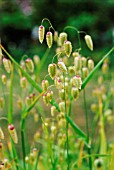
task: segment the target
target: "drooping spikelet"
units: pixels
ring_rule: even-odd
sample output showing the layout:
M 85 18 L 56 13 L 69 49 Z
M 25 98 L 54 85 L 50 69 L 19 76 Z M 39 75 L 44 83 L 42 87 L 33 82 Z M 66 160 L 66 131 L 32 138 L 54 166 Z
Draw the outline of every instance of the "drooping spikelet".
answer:
M 79 96 L 79 92 L 78 88 L 74 87 L 72 87 L 71 92 L 71 94 L 74 100 L 77 100 Z
M 46 37 L 46 41 L 49 48 L 51 48 L 53 41 L 52 33 L 51 32 L 47 32 Z
M 25 61 L 27 69 L 31 72 L 35 71 L 34 70 L 34 64 L 31 58 L 27 58 Z
M 48 87 L 49 87 L 49 83 L 48 80 L 43 80 L 42 83 L 42 87 L 43 91 L 47 91 Z
M 12 139 L 14 142 L 15 143 L 17 144 L 18 143 L 18 139 L 16 130 L 13 124 L 9 124 L 11 125 L 8 125 L 8 130 Z
M 61 71 L 65 73 L 67 73 L 67 69 L 63 61 L 58 61 L 58 65 Z
M 94 61 L 91 59 L 89 59 L 88 62 L 88 67 L 89 71 L 93 70 L 94 66 Z
M 9 74 L 11 71 L 11 61 L 9 59 L 3 58 L 3 64 L 5 69 Z
M 85 35 L 85 41 L 88 47 L 92 52 L 93 50 L 93 43 L 92 39 L 90 35 Z
M 72 79 L 72 81 L 73 85 L 79 89 L 81 89 L 82 81 L 80 76 L 74 76 Z
M 58 41 L 59 39 L 59 45 L 62 46 L 63 45 L 66 40 L 67 42 L 67 33 L 63 32 L 61 33 L 60 33 L 59 37 Z
M 45 29 L 46 28 L 42 25 L 40 26 L 39 27 L 39 39 L 40 43 L 42 43 L 44 39 Z
M 69 57 L 72 51 L 72 45 L 70 41 L 65 41 L 64 44 L 64 49 L 67 56 Z
M 54 79 L 56 75 L 57 71 L 57 65 L 54 63 L 50 64 L 49 64 L 48 68 L 48 72 L 51 78 Z

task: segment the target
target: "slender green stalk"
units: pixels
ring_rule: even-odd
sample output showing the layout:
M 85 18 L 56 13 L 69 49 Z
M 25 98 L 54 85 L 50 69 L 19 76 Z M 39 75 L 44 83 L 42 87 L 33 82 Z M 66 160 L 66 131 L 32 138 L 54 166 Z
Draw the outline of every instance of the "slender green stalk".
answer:
M 70 166 L 70 165 L 69 162 L 70 164 L 69 157 L 69 143 L 68 130 L 68 120 L 66 123 L 66 144 L 67 158 L 67 170 L 69 170 Z M 63 72 L 64 82 L 64 94 L 65 108 L 65 113 L 67 113 L 66 104 L 66 94 L 65 81 L 65 75 Z
M 79 45 L 79 50 L 83 49 L 81 48 L 81 44 L 80 35 L 81 31 L 78 31 L 78 29 L 72 26 L 67 26 L 63 29 L 65 30 L 68 29 L 72 29 L 76 31 L 77 33 Z
M 87 84 L 93 76 L 94 74 L 98 69 L 106 58 L 114 51 L 114 47 L 112 47 L 112 49 L 105 55 L 104 56 L 98 63 L 95 67 L 85 79 L 82 84 L 81 89 L 82 91 L 84 89 Z
M 24 170 L 26 170 L 26 164 L 25 159 L 26 155 L 25 146 L 25 140 L 24 136 L 25 128 L 25 119 L 22 118 L 21 121 L 21 138 L 22 148 L 23 158 L 23 162 Z
M 86 99 L 85 88 L 83 91 L 84 107 L 86 120 L 86 130 L 87 136 L 88 150 L 88 155 L 91 155 L 91 148 L 90 139 L 89 128 L 88 115 L 87 107 L 86 103 Z M 92 159 L 93 158 L 89 157 L 89 166 L 90 170 L 92 170 Z
M 10 90 L 9 103 L 8 116 L 8 122 L 11 123 L 13 122 L 13 116 L 12 118 L 13 110 L 13 81 L 14 71 L 13 64 L 11 70 L 10 84 Z

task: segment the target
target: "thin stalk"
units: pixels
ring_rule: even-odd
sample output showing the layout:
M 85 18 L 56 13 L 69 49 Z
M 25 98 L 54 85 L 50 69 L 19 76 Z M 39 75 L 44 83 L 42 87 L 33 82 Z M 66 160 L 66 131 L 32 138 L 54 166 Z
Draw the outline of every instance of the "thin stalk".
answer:
M 14 71 L 13 64 L 11 70 L 10 83 L 10 91 L 9 102 L 8 115 L 8 122 L 11 124 L 13 121 L 13 116 L 12 118 L 13 114 L 12 116 L 13 112 L 13 81 Z
M 63 29 L 65 30 L 68 29 L 72 29 L 76 31 L 77 33 L 79 45 L 79 50 L 83 49 L 82 48 L 81 46 L 81 42 L 80 35 L 81 31 L 78 31 L 78 29 L 72 26 L 67 26 Z
M 67 170 L 69 170 L 70 167 L 69 162 L 70 164 L 69 157 L 69 143 L 68 130 L 69 126 L 68 125 L 68 120 L 66 123 L 66 144 L 67 158 Z M 67 114 L 66 103 L 66 95 L 65 82 L 65 75 L 63 72 L 64 82 L 64 93 L 65 107 L 65 114 Z
M 85 89 L 83 90 L 84 102 L 84 106 L 86 121 L 86 132 L 87 136 L 88 150 L 88 155 L 91 155 L 91 150 L 90 139 L 89 128 L 88 115 L 87 107 L 86 102 L 86 98 Z M 89 157 L 89 166 L 90 170 L 92 170 L 92 159 L 93 158 Z
M 25 159 L 26 155 L 25 146 L 25 140 L 24 136 L 25 128 L 25 119 L 23 117 L 21 120 L 21 138 L 22 148 L 23 158 L 23 162 L 24 170 L 26 170 L 26 164 Z

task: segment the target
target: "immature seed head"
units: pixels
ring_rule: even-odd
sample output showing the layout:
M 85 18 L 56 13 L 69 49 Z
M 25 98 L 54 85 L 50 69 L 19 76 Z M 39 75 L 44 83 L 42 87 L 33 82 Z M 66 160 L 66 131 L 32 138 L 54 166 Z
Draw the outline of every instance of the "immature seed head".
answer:
M 44 103 L 48 105 L 49 103 L 49 99 L 47 95 L 47 94 L 46 92 L 43 96 L 43 99 Z
M 75 57 L 74 60 L 74 64 L 76 72 L 77 71 L 81 69 L 82 67 L 82 60 L 80 56 L 79 57 Z
M 11 66 L 12 68 L 11 63 L 11 61 L 9 59 L 3 58 L 3 63 L 4 67 L 8 74 L 9 73 L 11 72 Z
M 40 43 L 42 43 L 44 39 L 45 29 L 43 25 L 39 26 L 39 39 Z
M 56 111 L 57 111 L 55 106 L 51 106 L 51 116 L 53 117 L 55 115 Z
M 107 74 L 107 73 L 109 69 L 109 67 L 107 63 L 103 63 L 102 68 L 102 70 L 103 74 Z
M 103 160 L 100 158 L 99 158 L 95 160 L 94 163 L 95 167 L 97 168 L 101 168 L 103 165 Z
M 64 49 L 67 56 L 69 57 L 72 51 L 72 45 L 70 41 L 65 41 L 64 44 Z
M 72 87 L 71 92 L 71 94 L 74 100 L 77 100 L 79 96 L 79 92 L 78 88 L 74 87 Z
M 48 93 L 47 91 L 47 97 L 49 101 L 51 101 L 53 97 L 53 91 L 51 89 Z
M 67 39 L 67 34 L 65 32 L 61 32 L 63 33 L 60 33 L 59 38 L 59 43 L 61 47 Z
M 51 32 L 47 32 L 46 37 L 46 41 L 49 48 L 51 48 L 53 41 L 52 33 Z
M 63 73 L 67 73 L 67 69 L 64 63 L 65 62 L 59 61 L 58 60 L 58 65 L 60 69 Z
M 11 125 L 8 125 L 8 130 L 12 138 L 12 140 L 15 141 L 13 142 L 17 144 L 18 143 L 18 139 L 16 130 L 13 124 L 9 124 Z
M 93 70 L 94 66 L 94 61 L 91 59 L 89 59 L 88 62 L 88 67 L 89 71 Z
M 74 58 L 77 57 L 79 57 L 80 56 L 78 52 L 73 52 L 72 55 Z
M 33 60 L 36 66 L 40 63 L 40 57 L 38 55 L 34 55 L 33 58 Z
M 88 75 L 88 68 L 87 67 L 83 67 L 82 70 L 83 79 L 84 77 L 85 79 Z
M 58 32 L 56 30 L 54 33 L 54 41 L 57 42 L 58 38 Z
M 2 74 L 2 82 L 5 86 L 7 82 L 7 80 L 6 75 L 4 74 Z
M 42 87 L 43 91 L 47 91 L 48 87 L 49 87 L 49 83 L 48 80 L 43 80 L 42 83 Z
M 72 78 L 72 82 L 74 86 L 75 86 L 79 89 L 81 89 L 82 81 L 80 76 L 75 76 Z
M 22 88 L 26 88 L 27 86 L 27 81 L 26 77 L 22 77 L 21 79 L 20 77 L 20 87 Z
M 25 60 L 26 66 L 29 71 L 32 72 L 34 71 L 34 64 L 31 58 L 29 58 Z
M 59 104 L 59 108 L 61 112 L 65 113 L 65 102 L 60 102 Z
M 82 67 L 86 67 L 87 61 L 88 60 L 84 57 L 82 57 Z
M 53 64 L 49 64 L 48 68 L 48 72 L 51 78 L 54 79 L 56 75 L 57 71 L 57 67 L 55 63 L 51 63 Z
M 88 47 L 92 52 L 93 50 L 93 44 L 92 39 L 90 35 L 85 35 L 85 41 Z

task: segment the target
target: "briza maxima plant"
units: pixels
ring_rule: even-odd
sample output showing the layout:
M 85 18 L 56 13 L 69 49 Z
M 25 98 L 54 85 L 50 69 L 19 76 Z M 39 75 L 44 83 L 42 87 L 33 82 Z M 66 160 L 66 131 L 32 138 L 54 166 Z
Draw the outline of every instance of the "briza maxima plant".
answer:
M 113 142 L 109 146 L 105 131 L 105 124 L 107 123 L 112 124 L 114 120 L 112 103 L 110 102 L 114 96 L 114 87 L 110 83 L 110 90 L 106 89 L 104 81 L 107 79 L 109 64 L 107 58 L 114 50 L 114 46 L 95 66 L 94 62 L 94 58 L 82 56 L 82 50 L 80 34 L 84 35 L 83 39 L 90 51 L 93 51 L 93 42 L 91 36 L 87 34 L 83 31 L 79 31 L 75 28 L 71 26 L 68 26 L 64 28 L 63 32 L 59 32 L 54 29 L 50 21 L 46 18 L 44 18 L 41 23 L 38 33 L 39 37 L 39 41 L 42 45 L 46 41 L 48 50 L 42 58 L 41 61 L 38 55 L 33 56 L 33 60 L 26 55 L 24 55 L 19 64 L 6 50 L 0 43 L 0 59 L 3 66 L 0 73 L 1 75 L 1 83 L 2 91 L 0 97 L 0 113 L 4 113 L 0 118 L 0 122 L 6 122 L 8 128 L 5 128 L 0 125 L 0 168 L 6 170 L 10 169 L 23 170 L 59 170 L 63 169 L 72 170 L 78 169 L 91 170 L 104 170 L 110 167 L 113 169 L 113 156 L 114 158 L 113 150 L 114 146 Z M 98 78 L 98 82 L 97 86 L 93 91 L 93 96 L 95 99 L 91 104 L 91 110 L 93 113 L 93 127 L 90 132 L 90 128 L 88 112 L 86 100 L 86 86 L 101 65 L 101 74 Z M 75 105 L 78 100 L 80 100 L 80 93 L 82 93 L 84 102 L 85 122 L 86 130 L 83 131 L 76 123 L 76 119 L 75 115 L 79 114 Z M 42 79 L 41 74 L 42 68 L 45 67 L 45 61 L 50 57 L 49 50 L 53 49 L 54 42 L 56 45 L 55 55 L 50 59 L 52 59 L 47 68 L 47 73 Z M 74 46 L 67 33 L 67 29 L 73 29 L 77 35 L 77 47 Z M 16 106 L 20 116 L 20 127 L 16 126 L 15 114 Z M 30 121 L 27 117 L 34 117 L 29 125 L 25 125 Z M 49 22 L 49 30 L 45 25 L 44 21 Z M 96 126 L 100 130 L 96 135 Z M 18 93 L 15 93 L 15 86 L 17 86 Z M 16 149 L 21 146 L 21 153 Z M 30 142 L 28 136 L 31 129 Z M 32 126 L 36 127 L 34 133 Z M 47 111 L 47 106 L 49 111 L 49 114 Z M 16 81 L 15 78 L 15 73 L 16 75 Z

